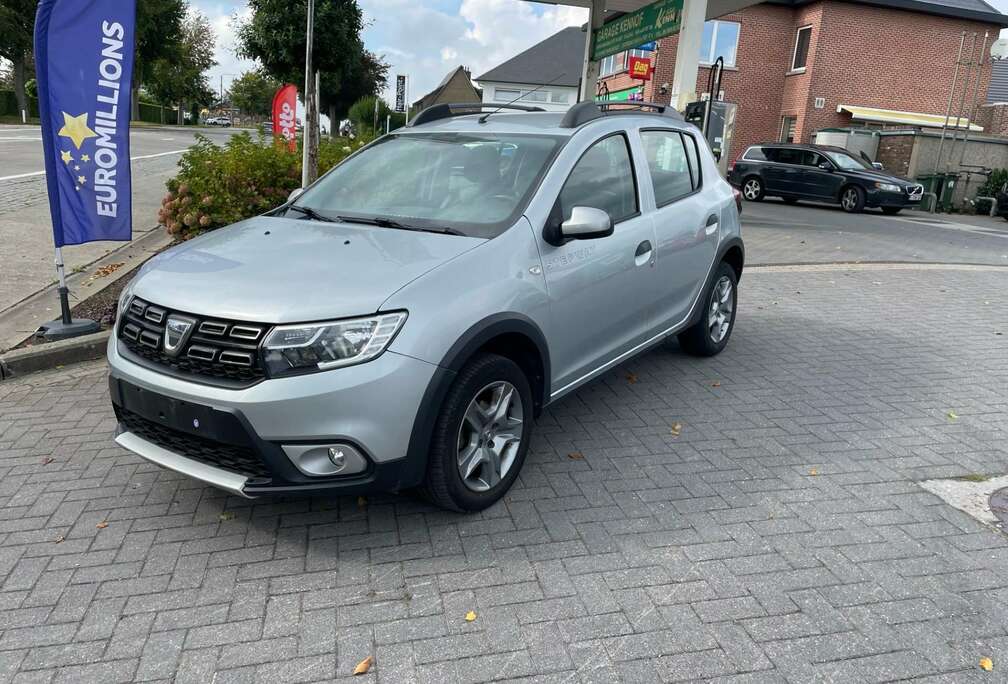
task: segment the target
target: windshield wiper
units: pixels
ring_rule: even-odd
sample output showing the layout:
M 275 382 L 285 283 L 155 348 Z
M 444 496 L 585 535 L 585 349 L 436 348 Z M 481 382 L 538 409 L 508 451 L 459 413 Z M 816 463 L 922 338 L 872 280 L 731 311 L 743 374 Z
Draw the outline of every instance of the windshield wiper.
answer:
M 315 210 L 309 207 L 292 204 L 287 207 L 288 210 L 295 210 L 316 221 L 329 222 L 336 222 L 337 219 L 332 218 L 321 214 Z
M 436 233 L 454 235 L 465 235 L 454 229 L 442 227 L 426 227 L 407 224 L 385 217 L 368 217 L 336 216 L 338 220 L 349 223 L 355 223 L 395 229 Z

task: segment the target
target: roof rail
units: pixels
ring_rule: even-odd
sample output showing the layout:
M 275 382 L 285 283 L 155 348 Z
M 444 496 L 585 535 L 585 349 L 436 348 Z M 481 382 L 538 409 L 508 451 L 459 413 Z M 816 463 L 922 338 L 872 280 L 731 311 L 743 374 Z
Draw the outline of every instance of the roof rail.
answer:
M 501 109 L 507 109 L 528 112 L 542 112 L 547 111 L 540 107 L 509 104 L 481 103 L 440 103 L 424 109 L 409 122 L 408 126 L 418 126 L 438 120 L 458 116 L 481 113 L 485 110 L 495 111 Z
M 608 115 L 623 114 L 653 113 L 682 121 L 682 115 L 671 106 L 658 103 L 631 101 L 583 101 L 574 105 L 567 111 L 560 124 L 560 128 L 576 128 L 588 122 Z

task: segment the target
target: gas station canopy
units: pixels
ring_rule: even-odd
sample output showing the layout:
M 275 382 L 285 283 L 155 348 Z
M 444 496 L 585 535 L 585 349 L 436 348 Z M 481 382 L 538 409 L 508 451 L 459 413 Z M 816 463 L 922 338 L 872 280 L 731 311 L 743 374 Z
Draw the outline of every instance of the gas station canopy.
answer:
M 671 86 L 672 102 L 681 112 L 687 103 L 697 98 L 695 91 L 704 21 L 722 16 L 755 4 L 757 0 L 538 0 L 549 4 L 582 7 L 589 10 L 588 30 L 585 43 L 580 99 L 589 99 L 595 94 L 600 62 L 592 59 L 592 41 L 594 32 L 601 28 L 608 19 L 617 17 L 624 13 L 637 12 L 651 5 L 662 8 L 657 24 L 665 24 L 669 30 L 659 37 L 677 33 L 679 37 L 675 59 L 674 77 Z M 679 14 L 677 22 L 670 22 L 661 15 L 667 12 Z

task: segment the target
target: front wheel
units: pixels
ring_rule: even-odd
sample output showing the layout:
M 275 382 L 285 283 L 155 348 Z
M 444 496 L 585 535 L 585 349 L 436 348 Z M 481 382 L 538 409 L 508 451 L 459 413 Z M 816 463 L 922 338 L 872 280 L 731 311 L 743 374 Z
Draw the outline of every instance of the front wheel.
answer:
M 695 324 L 678 335 L 679 343 L 683 350 L 692 355 L 701 356 L 714 356 L 721 352 L 726 345 L 733 329 L 736 311 L 737 297 L 737 277 L 733 268 L 725 262 L 721 262 L 715 274 L 713 283 L 703 300 L 704 304 L 703 315 Z
M 854 186 L 846 187 L 841 195 L 841 206 L 843 210 L 849 213 L 858 213 L 863 210 L 865 202 L 865 193 L 860 187 Z
M 501 498 L 513 484 L 526 457 L 533 426 L 533 404 L 530 383 L 520 367 L 509 359 L 495 354 L 481 354 L 469 361 L 459 373 L 445 399 L 435 425 L 423 491 L 431 502 L 443 508 L 459 511 L 477 511 L 485 509 Z
M 749 177 L 744 182 L 742 188 L 742 194 L 745 199 L 749 201 L 761 201 L 764 197 L 764 187 L 762 181 L 757 177 Z

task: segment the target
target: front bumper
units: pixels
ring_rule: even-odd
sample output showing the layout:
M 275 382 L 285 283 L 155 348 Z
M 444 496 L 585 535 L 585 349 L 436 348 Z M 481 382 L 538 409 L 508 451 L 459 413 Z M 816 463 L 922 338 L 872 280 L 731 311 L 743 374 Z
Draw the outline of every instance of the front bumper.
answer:
M 914 199 L 910 199 L 910 196 L 904 192 L 893 192 L 877 190 L 872 190 L 867 193 L 866 198 L 866 206 L 875 208 L 884 207 L 891 207 L 908 208 L 918 206 L 923 198 Z
M 214 387 L 167 375 L 148 367 L 112 338 L 108 347 L 110 395 L 119 421 L 116 443 L 154 463 L 242 496 L 304 492 L 356 493 L 374 490 L 397 490 L 418 484 L 425 470 L 424 453 L 417 453 L 415 431 L 424 432 L 430 411 L 422 409 L 433 380 L 444 372 L 435 365 L 388 351 L 372 361 L 360 365 L 288 378 L 265 380 L 243 390 Z M 306 446 L 323 446 L 344 444 L 361 456 L 364 465 L 342 475 L 312 475 L 287 455 L 304 451 Z

